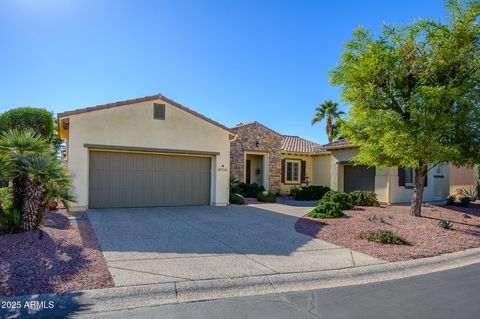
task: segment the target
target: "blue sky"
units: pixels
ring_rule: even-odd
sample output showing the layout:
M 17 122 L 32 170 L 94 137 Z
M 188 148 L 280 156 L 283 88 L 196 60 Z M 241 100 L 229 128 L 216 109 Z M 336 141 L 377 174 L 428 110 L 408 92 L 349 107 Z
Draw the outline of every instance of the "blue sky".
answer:
M 1 0 L 0 5 L 0 112 L 19 106 L 43 107 L 55 112 L 160 93 L 228 126 L 256 120 L 284 134 L 298 135 L 321 143 L 326 142 L 323 123 L 313 127 L 309 124 L 315 107 L 321 102 L 328 99 L 338 100 L 338 89 L 329 85 L 327 72 L 338 62 L 344 42 L 349 39 L 353 30 L 360 25 L 376 31 L 384 23 L 407 23 L 418 17 L 443 18 L 443 2 L 439 0 L 367 1 L 236 1 L 232 0 L 194 1 L 175 0 L 171 1 L 73 0 Z

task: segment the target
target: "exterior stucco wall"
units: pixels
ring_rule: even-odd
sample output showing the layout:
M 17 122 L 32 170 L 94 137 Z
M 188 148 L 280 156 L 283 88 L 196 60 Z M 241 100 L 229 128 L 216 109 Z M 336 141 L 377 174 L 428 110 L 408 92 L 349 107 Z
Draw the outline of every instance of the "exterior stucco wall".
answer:
M 428 172 L 427 177 L 428 178 L 427 185 L 424 189 L 423 199 L 425 202 L 445 200 L 449 193 L 449 170 L 448 166 L 443 166 L 443 177 L 434 177 L 433 169 Z M 404 187 L 399 185 L 398 168 L 394 167 L 395 168 L 389 168 L 389 175 L 390 173 L 389 183 L 390 203 L 410 203 L 413 193 L 413 188 Z
M 265 163 L 264 173 L 268 169 L 268 175 L 263 177 L 264 180 L 268 180 L 268 186 L 264 186 L 273 193 L 280 192 L 281 174 L 281 146 L 283 138 L 282 136 L 268 129 L 257 123 L 252 124 L 236 127 L 233 130 L 237 135 L 234 141 L 231 142 L 230 163 L 231 175 L 241 181 L 245 183 L 245 162 L 247 154 L 264 154 Z
M 310 185 L 318 185 L 314 182 L 313 165 L 314 159 L 312 156 L 302 155 L 298 155 L 285 153 L 281 155 L 282 160 L 283 159 L 293 159 L 302 160 L 306 162 L 305 171 L 305 177 L 309 177 Z M 291 189 L 294 187 L 299 187 L 303 184 L 287 184 L 281 183 L 280 189 L 280 193 L 285 194 L 289 194 Z
M 157 101 L 150 101 L 79 114 L 69 116 L 69 136 L 67 144 L 68 158 L 68 167 L 73 176 L 73 188 L 79 202 L 71 206 L 77 210 L 85 209 L 88 205 L 88 181 L 89 163 L 88 149 L 84 147 L 84 143 L 93 144 L 183 150 L 214 152 L 221 153 L 217 156 L 212 157 L 211 205 L 224 205 L 228 204 L 230 145 L 228 132 L 189 113 L 158 99 L 159 103 L 166 104 L 165 114 L 166 120 L 154 120 L 153 115 L 153 103 Z
M 398 168 L 388 168 L 376 167 L 375 186 L 375 192 L 380 202 L 395 203 L 407 203 L 411 201 L 413 189 L 399 185 Z M 330 187 L 334 190 L 343 191 L 344 176 L 343 173 L 345 164 L 341 162 L 348 162 L 358 153 L 358 149 L 340 149 L 338 150 L 332 150 L 332 154 L 330 160 Z M 449 183 L 450 179 L 449 172 L 449 168 L 446 164 L 443 168 L 443 177 L 438 177 L 434 176 L 433 170 L 429 170 L 427 187 L 425 188 L 423 197 L 425 202 L 444 200 L 449 193 Z
M 473 168 L 461 167 L 456 167 L 450 164 L 450 194 L 455 193 L 457 189 L 470 188 L 475 188 L 475 174 Z
M 313 178 L 312 185 L 319 185 L 326 186 L 330 187 L 331 183 L 331 171 L 330 167 L 331 163 L 331 157 L 328 153 L 328 155 L 323 155 L 315 156 L 313 160 Z

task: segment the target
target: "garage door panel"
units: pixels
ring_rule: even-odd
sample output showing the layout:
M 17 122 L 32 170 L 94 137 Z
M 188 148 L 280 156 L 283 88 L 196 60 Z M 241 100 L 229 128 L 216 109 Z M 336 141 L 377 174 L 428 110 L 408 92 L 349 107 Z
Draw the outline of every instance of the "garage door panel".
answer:
M 123 207 L 174 206 L 179 205 L 207 205 L 210 201 L 210 181 L 211 175 L 210 170 L 211 158 L 203 157 L 172 156 L 166 155 L 137 154 L 113 152 L 92 152 L 90 154 L 89 206 L 92 208 Z
M 349 165 L 344 167 L 344 192 L 350 192 L 356 190 L 375 191 L 375 167 L 359 166 L 351 166 Z

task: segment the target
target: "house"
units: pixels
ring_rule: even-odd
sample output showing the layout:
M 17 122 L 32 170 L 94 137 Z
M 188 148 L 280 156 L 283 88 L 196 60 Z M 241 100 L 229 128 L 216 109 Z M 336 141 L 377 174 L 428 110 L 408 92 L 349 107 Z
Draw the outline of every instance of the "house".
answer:
M 230 141 L 235 135 L 229 128 L 161 95 L 161 94 L 90 107 L 61 113 L 57 115 L 61 138 L 66 140 L 66 164 L 73 177 L 73 190 L 79 201 L 72 206 L 73 211 L 89 208 L 165 206 L 186 205 L 228 205 Z
M 323 145 L 295 136 L 284 135 L 269 128 L 257 122 L 241 123 L 231 129 L 237 135 L 231 142 L 231 154 L 230 159 L 232 176 L 246 183 L 256 183 L 265 187 L 273 192 L 284 194 L 289 193 L 292 187 L 299 187 L 306 184 L 327 186 L 334 190 L 341 191 L 365 190 L 375 192 L 380 202 L 391 203 L 405 203 L 411 200 L 413 189 L 413 170 L 394 167 L 387 168 L 359 166 L 353 165 L 352 159 L 358 152 L 358 147 L 342 140 Z M 424 196 L 424 201 L 436 201 L 445 199 L 448 195 L 450 186 L 449 165 L 439 164 L 428 172 Z

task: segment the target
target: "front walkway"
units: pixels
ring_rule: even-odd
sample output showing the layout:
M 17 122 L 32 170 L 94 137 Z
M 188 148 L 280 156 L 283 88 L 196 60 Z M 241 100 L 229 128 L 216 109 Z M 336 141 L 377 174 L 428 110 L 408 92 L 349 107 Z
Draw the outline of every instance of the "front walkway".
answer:
M 294 203 L 287 202 L 280 204 L 259 204 L 246 206 L 210 207 L 211 206 L 89 210 L 88 214 L 94 228 L 117 287 L 198 280 L 243 278 L 253 276 L 350 268 L 357 266 L 381 263 L 381 260 L 334 245 L 296 232 L 294 226 L 298 218 L 306 213 L 310 208 L 294 206 Z

